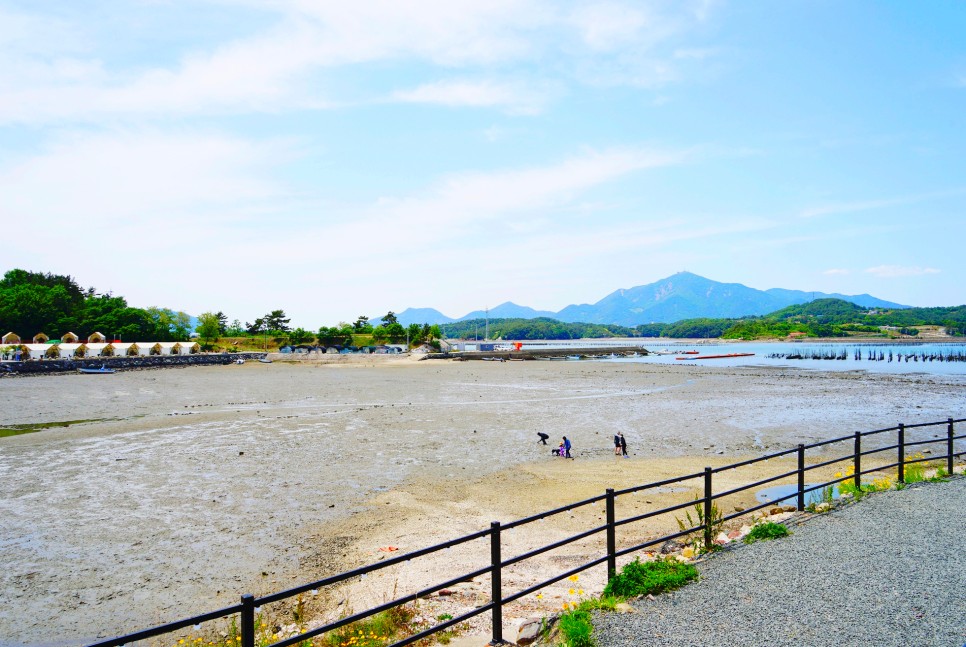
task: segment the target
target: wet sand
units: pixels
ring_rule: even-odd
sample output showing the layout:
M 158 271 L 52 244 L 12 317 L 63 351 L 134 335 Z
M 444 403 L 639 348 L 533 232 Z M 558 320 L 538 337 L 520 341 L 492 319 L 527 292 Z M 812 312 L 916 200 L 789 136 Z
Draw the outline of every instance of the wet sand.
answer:
M 859 430 L 963 416 L 966 400 L 964 376 L 891 375 L 590 362 L 461 362 L 381 358 L 361 363 L 257 364 L 131 372 L 105 376 L 64 375 L 0 380 L 4 401 L 0 425 L 90 420 L 96 421 L 0 439 L 0 597 L 8 603 L 0 619 L 0 645 L 80 644 L 235 603 L 241 593 L 264 594 L 380 559 L 379 547 L 418 548 L 602 492 L 604 488 L 632 485 Z M 438 563 L 396 571 L 351 592 L 350 606 L 387 597 L 386 587 L 403 588 L 436 571 Z M 555 460 L 536 440 L 538 431 L 573 439 L 576 461 Z M 624 432 L 632 459 L 620 461 L 611 454 L 614 432 Z M 472 553 L 453 550 L 450 562 L 474 568 Z M 507 578 L 519 584 L 535 577 L 538 564 Z M 568 531 L 569 517 L 547 527 L 545 536 Z M 554 568 L 579 555 L 547 556 Z M 693 492 L 683 487 L 667 496 L 693 498 Z

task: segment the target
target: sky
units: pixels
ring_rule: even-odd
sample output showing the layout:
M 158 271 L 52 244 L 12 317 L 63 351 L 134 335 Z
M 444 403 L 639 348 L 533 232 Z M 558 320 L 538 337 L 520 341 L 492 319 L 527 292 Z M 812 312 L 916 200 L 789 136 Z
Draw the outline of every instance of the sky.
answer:
M 966 304 L 966 3 L 849 0 L 572 2 L 532 0 L 355 0 L 351 3 L 304 0 L 0 0 L 0 222 L 5 233 L 0 272 L 15 268 L 72 275 L 82 286 L 123 296 L 135 307 L 160 306 L 192 313 L 219 311 L 244 323 L 279 307 L 307 330 L 412 307 L 434 307 L 452 318 L 508 301 L 552 312 L 684 271 L 753 287 L 872 295 L 916 307 Z

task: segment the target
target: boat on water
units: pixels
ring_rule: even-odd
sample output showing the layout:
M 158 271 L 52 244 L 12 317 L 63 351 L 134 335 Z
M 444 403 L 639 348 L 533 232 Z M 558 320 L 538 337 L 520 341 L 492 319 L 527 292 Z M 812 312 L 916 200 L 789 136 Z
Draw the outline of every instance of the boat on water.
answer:
M 101 367 L 97 367 L 77 368 L 78 372 L 85 374 L 112 374 L 116 372 L 116 370 L 102 365 Z
M 730 354 L 707 355 L 699 355 L 684 357 L 676 357 L 675 360 L 696 360 L 711 359 L 728 358 L 741 357 L 754 356 L 756 353 L 728 353 Z

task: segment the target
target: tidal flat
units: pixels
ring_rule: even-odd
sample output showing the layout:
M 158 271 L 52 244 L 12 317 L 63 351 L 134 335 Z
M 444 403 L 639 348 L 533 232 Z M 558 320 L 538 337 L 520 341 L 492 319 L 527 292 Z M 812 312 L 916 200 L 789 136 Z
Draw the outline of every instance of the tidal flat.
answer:
M 386 358 L 358 364 L 273 363 L 125 372 L 109 376 L 58 375 L 0 381 L 0 428 L 45 427 L 37 432 L 0 438 L 0 593 L 6 604 L 0 619 L 0 645 L 77 645 L 236 603 L 241 593 L 265 594 L 378 559 L 377 548 L 390 543 L 414 549 L 528 514 L 630 484 L 857 431 L 964 416 L 966 377 L 960 375 L 890 374 L 593 362 L 461 362 Z M 547 433 L 554 445 L 564 434 L 573 441 L 575 461 L 552 459 L 548 447 L 537 443 L 537 432 Z M 614 461 L 611 437 L 620 430 L 627 438 L 631 460 Z

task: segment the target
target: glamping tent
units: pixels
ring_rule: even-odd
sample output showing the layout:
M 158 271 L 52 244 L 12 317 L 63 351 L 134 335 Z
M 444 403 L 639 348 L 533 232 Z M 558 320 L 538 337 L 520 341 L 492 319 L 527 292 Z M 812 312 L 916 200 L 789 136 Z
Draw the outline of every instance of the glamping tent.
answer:
M 87 345 L 82 343 L 62 343 L 58 345 L 62 359 L 63 358 L 81 358 L 85 357 L 88 351 Z
M 113 346 L 113 352 L 115 356 L 137 356 L 140 354 L 138 344 L 131 342 L 115 342 L 108 345 Z
M 181 347 L 178 342 L 159 342 L 155 345 L 158 350 L 157 354 L 162 355 L 173 355 L 179 354 L 176 349 Z
M 76 343 L 79 341 L 79 337 L 73 332 L 69 332 L 65 334 L 61 337 L 62 343 Z
M 21 339 L 18 335 L 13 332 L 9 332 L 2 337 L 2 344 L 7 345 L 18 345 L 21 343 Z
M 57 344 L 30 343 L 32 344 L 21 344 L 21 348 L 26 349 L 26 354 L 29 359 L 56 359 L 60 357 L 60 352 Z
M 160 355 L 161 353 L 160 343 L 142 342 L 138 344 L 138 351 L 139 355 L 143 356 Z
M 114 348 L 112 344 L 104 343 L 88 343 L 86 346 L 88 350 L 86 357 L 94 357 L 98 356 L 103 357 L 114 357 Z
M 154 354 L 168 355 L 181 355 L 194 354 L 200 352 L 200 345 L 195 342 L 183 341 L 181 342 L 158 342 L 156 345 L 160 352 Z
M 47 343 L 50 339 L 47 335 L 42 332 L 36 334 L 33 338 L 33 344 L 43 344 Z
M 106 337 L 102 333 L 98 332 L 93 332 L 88 338 L 88 343 L 102 343 L 106 342 Z

